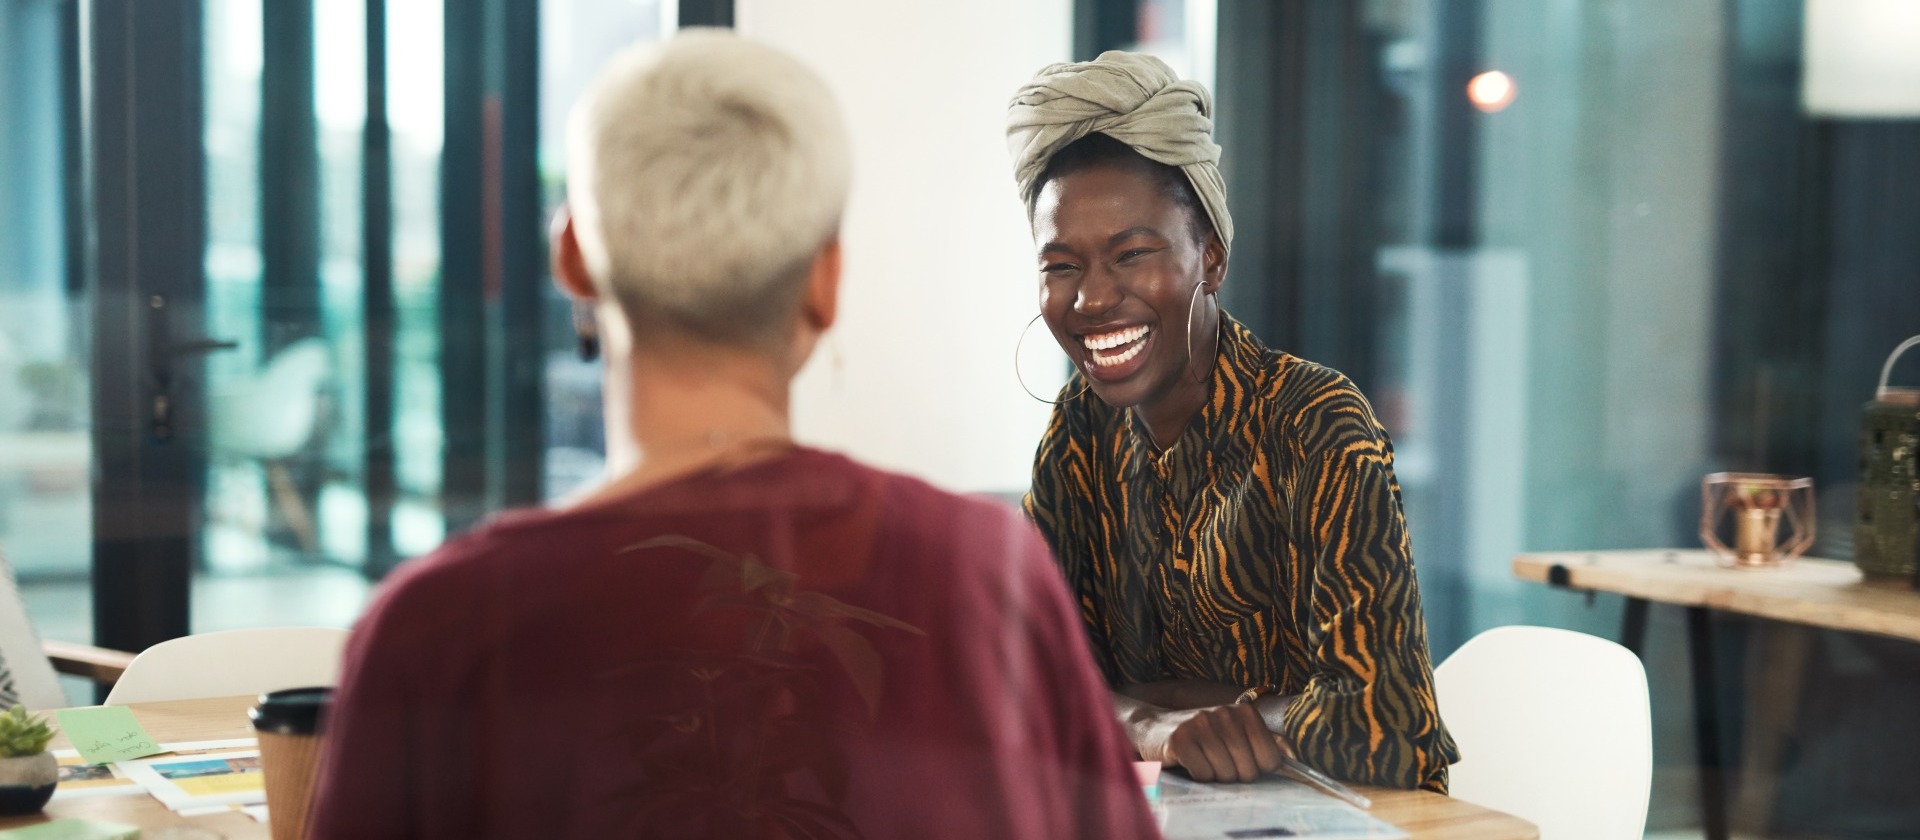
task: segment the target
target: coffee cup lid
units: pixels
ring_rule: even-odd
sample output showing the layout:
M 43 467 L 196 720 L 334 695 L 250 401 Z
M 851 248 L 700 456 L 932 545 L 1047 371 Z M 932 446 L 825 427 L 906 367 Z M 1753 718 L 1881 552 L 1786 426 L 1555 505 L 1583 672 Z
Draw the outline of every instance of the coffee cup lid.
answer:
M 311 735 L 318 731 L 320 719 L 331 698 L 332 689 L 327 687 L 309 687 L 272 691 L 260 695 L 255 706 L 250 711 L 249 716 L 256 731 L 296 735 Z

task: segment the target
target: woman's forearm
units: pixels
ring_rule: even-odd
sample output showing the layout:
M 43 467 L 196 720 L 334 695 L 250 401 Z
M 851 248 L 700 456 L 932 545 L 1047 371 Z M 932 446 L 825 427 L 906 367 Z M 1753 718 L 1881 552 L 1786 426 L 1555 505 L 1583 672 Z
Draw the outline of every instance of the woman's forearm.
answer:
M 1116 713 L 1138 757 L 1148 760 L 1162 760 L 1162 756 L 1149 754 L 1155 746 L 1164 744 L 1166 737 L 1162 720 L 1167 711 L 1165 707 L 1116 691 L 1112 695 Z
M 1168 713 L 1230 705 L 1240 696 L 1241 691 L 1227 684 L 1201 680 L 1174 680 L 1128 685 L 1113 692 L 1116 714 L 1138 752 L 1143 756 L 1157 745 L 1164 744 L 1173 722 Z M 1286 713 L 1299 695 L 1266 695 L 1257 699 L 1253 705 L 1268 729 L 1275 733 L 1281 733 Z

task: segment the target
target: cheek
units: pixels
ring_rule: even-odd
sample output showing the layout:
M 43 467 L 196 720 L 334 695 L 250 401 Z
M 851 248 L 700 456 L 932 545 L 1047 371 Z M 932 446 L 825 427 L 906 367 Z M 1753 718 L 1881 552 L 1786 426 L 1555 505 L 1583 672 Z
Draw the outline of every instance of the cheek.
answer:
M 1062 284 L 1044 281 L 1040 285 L 1038 296 L 1039 309 L 1051 326 L 1066 314 L 1072 303 L 1072 295 Z
M 1153 303 L 1155 308 L 1163 318 L 1179 319 L 1188 313 L 1195 289 L 1198 285 L 1198 278 L 1186 271 L 1170 270 L 1157 274 L 1152 280 L 1152 289 L 1143 291 L 1142 296 Z
M 1039 292 L 1039 311 L 1048 330 L 1058 340 L 1064 341 L 1066 333 L 1066 319 L 1071 309 L 1072 295 L 1059 285 L 1042 282 Z

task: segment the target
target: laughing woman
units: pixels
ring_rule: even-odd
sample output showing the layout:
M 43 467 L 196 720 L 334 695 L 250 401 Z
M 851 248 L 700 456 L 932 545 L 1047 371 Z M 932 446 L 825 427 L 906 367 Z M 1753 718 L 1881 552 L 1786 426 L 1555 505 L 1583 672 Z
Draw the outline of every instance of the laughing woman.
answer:
M 1338 372 L 1267 347 L 1218 305 L 1232 237 L 1206 90 L 1149 56 L 1109 52 L 1093 62 L 1049 66 L 1018 93 L 1010 109 L 1008 135 L 1020 191 L 1030 210 L 1040 274 L 1040 317 L 1075 365 L 1038 451 L 1027 511 L 1048 539 L 1069 581 L 1122 721 L 1141 757 L 1182 766 L 1198 780 L 1247 781 L 1278 768 L 1282 751 L 1334 775 L 1362 783 L 1443 791 L 1456 750 L 1436 711 L 1425 627 L 1387 434 L 1354 384 Z

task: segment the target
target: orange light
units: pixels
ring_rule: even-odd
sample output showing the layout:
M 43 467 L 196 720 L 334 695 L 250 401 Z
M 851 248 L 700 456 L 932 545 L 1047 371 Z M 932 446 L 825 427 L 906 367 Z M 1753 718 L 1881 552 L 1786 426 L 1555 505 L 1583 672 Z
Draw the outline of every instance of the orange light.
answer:
M 1511 77 L 1501 71 L 1491 70 L 1475 75 L 1467 84 L 1467 96 L 1476 109 L 1486 113 L 1493 113 L 1503 110 L 1512 103 L 1518 91 Z

